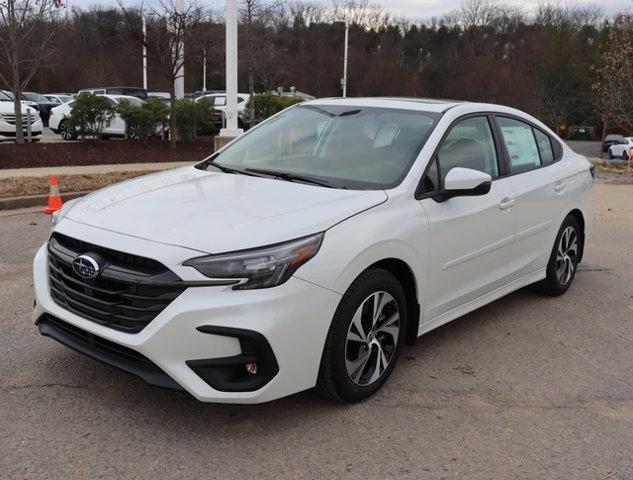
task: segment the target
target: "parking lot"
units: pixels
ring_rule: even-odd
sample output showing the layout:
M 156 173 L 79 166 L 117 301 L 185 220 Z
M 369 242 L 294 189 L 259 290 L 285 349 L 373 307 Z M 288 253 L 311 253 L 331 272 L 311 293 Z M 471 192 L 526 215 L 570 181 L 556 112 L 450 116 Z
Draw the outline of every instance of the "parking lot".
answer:
M 633 477 L 633 321 L 633 191 L 630 186 L 598 184 L 595 189 L 594 227 L 584 263 L 571 290 L 561 298 L 546 298 L 526 288 L 424 336 L 414 348 L 407 348 L 387 386 L 370 400 L 356 405 L 339 405 L 307 392 L 261 406 L 203 405 L 186 394 L 149 387 L 141 381 L 82 356 L 38 334 L 29 317 L 32 303 L 31 259 L 50 231 L 50 220 L 41 213 L 8 212 L 0 216 L 0 479 L 56 478 L 396 478 L 469 479 L 520 478 L 629 479 Z

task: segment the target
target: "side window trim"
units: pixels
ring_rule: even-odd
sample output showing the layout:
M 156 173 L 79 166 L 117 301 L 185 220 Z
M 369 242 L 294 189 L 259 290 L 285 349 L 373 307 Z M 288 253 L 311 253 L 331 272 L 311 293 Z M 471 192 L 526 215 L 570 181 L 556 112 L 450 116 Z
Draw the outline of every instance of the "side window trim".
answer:
M 422 174 L 415 192 L 414 197 L 417 200 L 436 197 L 439 191 L 424 192 L 424 181 L 429 171 L 434 163 L 437 165 L 438 179 L 441 178 L 441 168 L 438 159 L 438 154 L 454 127 L 463 121 L 473 118 L 477 118 L 482 117 L 487 119 L 493 139 L 499 172 L 498 176 L 492 178 L 492 181 L 503 178 L 508 175 L 506 174 L 507 168 L 505 154 L 505 147 L 501 139 L 496 122 L 494 112 L 483 111 L 463 115 L 452 122 L 446 130 L 432 154 L 429 161 Z

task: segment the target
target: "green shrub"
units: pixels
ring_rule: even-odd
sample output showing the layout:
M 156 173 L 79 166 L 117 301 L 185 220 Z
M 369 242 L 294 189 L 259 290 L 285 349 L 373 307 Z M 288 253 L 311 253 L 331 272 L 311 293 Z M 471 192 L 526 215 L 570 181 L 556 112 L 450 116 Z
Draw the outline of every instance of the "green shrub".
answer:
M 117 112 L 125 122 L 128 137 L 142 139 L 146 141 L 149 137 L 156 135 L 159 131 L 164 130 L 169 118 L 169 108 L 157 98 L 149 98 L 140 106 L 135 106 L 125 99 L 121 100 L 117 108 Z
M 198 102 L 187 98 L 176 100 L 176 124 L 180 140 L 189 142 L 194 140 L 198 134 L 212 129 L 212 119 L 214 111 L 212 104 L 205 98 Z
M 111 125 L 116 112 L 116 106 L 105 97 L 96 95 L 89 93 L 83 93 L 77 97 L 68 120 L 69 126 L 79 132 L 82 140 L 87 137 L 100 140 L 103 129 Z
M 255 118 L 255 122 L 259 123 L 273 115 L 293 105 L 301 102 L 301 100 L 293 97 L 284 96 L 280 96 L 270 92 L 255 95 L 254 100 Z M 245 108 L 247 112 L 251 109 L 251 99 Z

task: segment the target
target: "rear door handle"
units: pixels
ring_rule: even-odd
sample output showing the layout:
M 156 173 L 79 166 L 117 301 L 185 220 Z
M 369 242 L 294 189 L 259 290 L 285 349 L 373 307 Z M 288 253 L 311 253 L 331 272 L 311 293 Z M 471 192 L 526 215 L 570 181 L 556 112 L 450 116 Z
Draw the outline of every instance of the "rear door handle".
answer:
M 505 211 L 509 210 L 515 203 L 515 199 L 509 198 L 504 198 L 499 205 L 500 210 Z
M 562 182 L 557 182 L 554 187 L 555 192 L 558 193 L 563 193 L 566 189 L 567 186 L 566 183 L 561 181 Z

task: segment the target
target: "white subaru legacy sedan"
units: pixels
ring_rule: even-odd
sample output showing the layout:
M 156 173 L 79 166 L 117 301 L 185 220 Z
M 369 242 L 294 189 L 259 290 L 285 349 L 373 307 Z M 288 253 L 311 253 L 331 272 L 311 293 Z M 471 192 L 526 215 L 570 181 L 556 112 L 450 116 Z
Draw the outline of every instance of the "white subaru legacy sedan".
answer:
M 185 390 L 201 401 L 247 403 L 264 402 L 315 387 L 328 397 L 351 403 L 369 397 L 386 383 L 404 346 L 423 334 L 522 287 L 537 283 L 544 294 L 562 295 L 572 283 L 587 240 L 593 172 L 587 160 L 571 150 L 543 123 L 520 111 L 496 105 L 426 100 L 378 98 L 314 100 L 280 112 L 199 164 L 126 181 L 66 204 L 56 217 L 53 231 L 34 259 L 35 297 L 34 319 L 41 333 L 79 352 L 136 375 L 153 385 Z

